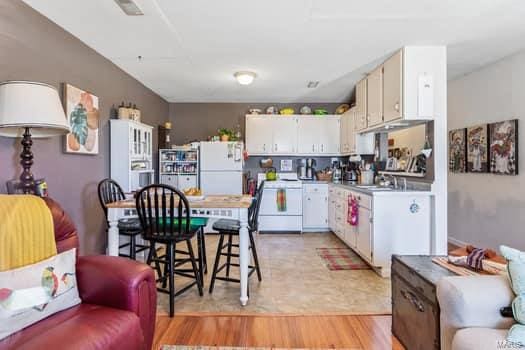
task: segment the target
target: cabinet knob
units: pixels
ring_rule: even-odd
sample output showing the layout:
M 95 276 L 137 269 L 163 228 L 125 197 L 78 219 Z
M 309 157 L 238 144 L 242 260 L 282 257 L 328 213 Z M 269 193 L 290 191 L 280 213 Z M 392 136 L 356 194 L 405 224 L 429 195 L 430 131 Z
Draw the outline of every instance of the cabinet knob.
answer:
M 278 149 L 277 144 L 275 144 L 275 151 L 279 150 Z
M 395 111 L 399 112 L 400 108 L 400 106 L 399 102 L 396 102 L 394 106 Z

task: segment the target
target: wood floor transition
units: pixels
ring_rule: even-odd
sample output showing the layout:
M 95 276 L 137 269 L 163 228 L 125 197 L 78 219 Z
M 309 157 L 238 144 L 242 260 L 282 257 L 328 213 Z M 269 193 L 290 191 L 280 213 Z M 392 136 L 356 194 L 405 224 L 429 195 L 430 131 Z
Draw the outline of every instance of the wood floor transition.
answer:
M 171 319 L 167 316 L 158 316 L 153 349 L 159 349 L 163 345 L 186 345 L 256 347 L 301 348 L 324 348 L 367 349 L 379 350 L 388 349 L 404 349 L 396 338 L 391 335 L 391 316 L 176 316 Z

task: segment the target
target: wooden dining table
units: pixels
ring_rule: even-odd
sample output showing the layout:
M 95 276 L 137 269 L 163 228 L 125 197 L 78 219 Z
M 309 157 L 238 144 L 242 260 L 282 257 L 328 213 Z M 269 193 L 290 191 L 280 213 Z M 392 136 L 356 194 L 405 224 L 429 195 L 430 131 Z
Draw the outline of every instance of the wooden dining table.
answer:
M 240 301 L 243 306 L 247 304 L 248 300 L 248 278 L 250 257 L 249 250 L 248 215 L 248 209 L 252 202 L 252 197 L 248 195 L 210 195 L 196 198 L 188 197 L 192 217 L 193 216 L 205 217 L 215 219 L 224 218 L 240 220 L 239 244 L 240 286 Z M 108 221 L 109 225 L 108 234 L 108 245 L 107 254 L 113 256 L 119 256 L 119 236 L 118 221 L 123 218 L 136 217 L 137 215 L 135 199 L 130 198 L 112 203 L 107 205 L 108 211 Z

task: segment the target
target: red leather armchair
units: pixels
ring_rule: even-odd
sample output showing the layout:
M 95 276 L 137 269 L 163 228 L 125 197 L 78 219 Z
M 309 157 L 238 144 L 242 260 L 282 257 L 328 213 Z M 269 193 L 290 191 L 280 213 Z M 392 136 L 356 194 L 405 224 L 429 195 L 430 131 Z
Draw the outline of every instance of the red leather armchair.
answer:
M 77 260 L 77 276 L 79 291 L 83 303 L 53 315 L 0 341 L 0 349 L 42 349 L 46 350 L 69 349 L 151 349 L 155 326 L 156 304 L 156 289 L 154 272 L 149 266 L 124 258 L 105 256 L 80 256 Z M 52 212 L 58 253 L 78 246 L 78 238 L 76 229 L 69 217 L 56 202 L 50 199 L 45 199 Z

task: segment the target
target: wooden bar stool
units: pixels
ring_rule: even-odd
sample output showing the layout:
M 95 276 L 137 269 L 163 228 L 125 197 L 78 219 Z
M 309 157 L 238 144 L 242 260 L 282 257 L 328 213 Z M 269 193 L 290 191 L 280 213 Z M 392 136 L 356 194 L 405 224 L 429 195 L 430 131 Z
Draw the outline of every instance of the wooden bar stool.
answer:
M 158 243 L 166 245 L 166 254 L 160 257 L 155 254 L 150 254 L 148 258 L 148 264 L 155 263 L 165 264 L 164 272 L 156 281 L 162 283 L 162 287 L 156 289 L 160 292 L 169 294 L 170 318 L 174 316 L 174 298 L 196 285 L 201 296 L 203 295 L 202 279 L 193 250 L 191 241 L 196 235 L 201 226 L 191 226 L 191 212 L 188 200 L 182 192 L 168 185 L 150 185 L 139 191 L 136 197 L 136 205 L 138 214 L 143 230 L 143 237 L 152 244 Z M 186 277 L 195 280 L 175 292 L 174 275 Z M 176 245 L 180 243 L 186 243 L 187 251 L 176 249 Z M 191 263 L 191 269 L 181 267 L 187 263 Z M 176 254 L 182 256 L 182 258 L 176 258 Z
M 129 254 L 123 254 L 119 253 L 119 256 L 127 257 L 136 260 L 136 254 L 149 249 L 149 245 L 137 244 L 136 240 L 142 233 L 142 228 L 139 219 L 135 218 L 125 218 L 118 221 L 119 236 L 120 235 L 129 237 L 129 243 L 119 245 L 119 249 L 129 247 Z M 99 201 L 104 211 L 106 218 L 107 223 L 107 204 L 125 199 L 124 193 L 120 185 L 114 180 L 108 178 L 99 182 L 98 187 L 98 193 Z
M 239 258 L 238 249 L 239 245 L 233 243 L 233 237 L 239 235 L 240 227 L 240 223 L 238 220 L 226 219 L 220 219 L 214 223 L 213 228 L 220 235 L 209 289 L 209 293 L 213 292 L 215 280 L 219 280 L 240 283 L 240 280 L 230 277 L 231 266 L 239 267 L 239 263 L 232 262 L 232 258 Z M 250 243 L 250 249 L 252 253 L 254 264 L 249 266 L 249 277 L 256 271 L 259 282 L 262 278 L 256 248 L 255 241 L 253 235 L 258 230 L 258 217 L 264 182 L 261 185 L 248 210 L 248 228 Z M 219 267 L 220 260 L 222 256 L 226 256 L 226 262 Z M 226 268 L 225 276 L 218 276 L 218 273 Z M 233 248 L 237 248 L 235 253 Z M 226 237 L 227 243 L 224 243 Z

